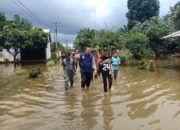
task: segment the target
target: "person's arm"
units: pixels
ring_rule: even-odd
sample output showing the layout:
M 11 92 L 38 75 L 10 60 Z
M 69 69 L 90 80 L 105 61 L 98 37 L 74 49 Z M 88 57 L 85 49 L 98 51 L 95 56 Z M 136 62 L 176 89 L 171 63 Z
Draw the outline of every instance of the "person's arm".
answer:
M 112 60 L 111 62 L 109 72 L 110 75 L 112 75 Z
M 64 76 L 65 66 L 64 61 L 62 61 L 62 66 L 60 70 L 61 75 Z
M 92 58 L 92 65 L 94 70 L 96 71 L 97 67 L 96 66 L 95 58 Z
M 75 56 L 75 60 L 78 61 L 80 60 L 80 54 L 76 54 Z
M 104 61 L 102 56 L 99 62 L 99 63 L 101 66 L 107 62 L 105 59 Z
M 121 59 L 119 57 L 119 61 L 118 65 L 121 65 Z
M 75 62 L 73 59 L 73 71 L 75 72 L 76 71 Z

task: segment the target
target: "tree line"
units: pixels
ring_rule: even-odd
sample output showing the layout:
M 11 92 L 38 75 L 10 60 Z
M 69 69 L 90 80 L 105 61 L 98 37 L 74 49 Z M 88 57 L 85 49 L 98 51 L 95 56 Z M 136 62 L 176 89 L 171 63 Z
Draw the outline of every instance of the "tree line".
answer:
M 120 28 L 115 32 L 111 30 L 96 30 L 88 28 L 81 29 L 78 33 L 73 46 L 83 52 L 84 47 L 88 46 L 93 48 L 97 50 L 107 47 L 112 51 L 115 49 L 127 48 L 132 54 L 134 59 L 140 59 L 152 57 L 159 57 L 174 53 L 176 51 L 180 51 L 179 39 L 172 41 L 163 40 L 162 37 L 177 30 L 180 30 L 180 2 L 177 2 L 175 6 L 170 8 L 170 12 L 165 16 L 160 18 L 159 15 L 159 11 L 160 5 L 159 0 L 128 0 L 128 7 L 129 11 L 126 15 L 128 20 L 128 24 Z

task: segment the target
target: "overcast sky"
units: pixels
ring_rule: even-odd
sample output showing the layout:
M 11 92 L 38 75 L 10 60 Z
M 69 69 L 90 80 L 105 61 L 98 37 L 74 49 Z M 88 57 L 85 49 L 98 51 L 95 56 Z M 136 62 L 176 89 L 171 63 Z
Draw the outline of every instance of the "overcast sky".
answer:
M 0 11 L 5 13 L 8 18 L 12 18 L 14 14 L 19 14 L 23 17 L 27 19 L 36 27 L 41 27 L 49 29 L 54 33 L 54 22 L 58 22 L 58 33 L 59 31 L 58 39 L 62 42 L 67 42 L 71 44 L 75 38 L 77 33 L 81 28 L 88 27 L 94 28 L 98 29 L 107 28 L 115 30 L 122 26 L 127 24 L 126 13 L 128 11 L 127 6 L 127 0 L 0 0 Z M 166 15 L 168 12 L 170 7 L 177 3 L 180 0 L 160 0 L 160 16 Z M 31 16 L 34 15 L 36 16 Z

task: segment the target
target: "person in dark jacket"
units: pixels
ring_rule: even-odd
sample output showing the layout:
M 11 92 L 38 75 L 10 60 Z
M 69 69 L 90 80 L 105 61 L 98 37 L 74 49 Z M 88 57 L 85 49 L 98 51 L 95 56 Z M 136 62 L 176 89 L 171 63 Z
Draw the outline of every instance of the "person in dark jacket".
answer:
M 86 47 L 85 50 L 85 52 L 81 54 L 80 55 L 79 63 L 81 75 L 81 86 L 82 90 L 89 90 L 90 85 L 93 75 L 94 66 L 93 68 L 94 65 L 93 56 L 90 54 L 91 52 L 90 48 Z
M 104 88 L 104 92 L 107 92 L 108 90 L 108 88 L 107 87 L 109 87 L 109 90 L 111 90 L 112 82 L 112 67 L 111 69 L 112 63 L 112 58 L 113 57 L 109 56 L 109 52 L 108 48 L 104 48 L 104 54 L 101 58 L 100 60 L 101 70 L 103 82 Z M 108 80 L 109 86 L 108 86 L 107 86 L 107 80 Z

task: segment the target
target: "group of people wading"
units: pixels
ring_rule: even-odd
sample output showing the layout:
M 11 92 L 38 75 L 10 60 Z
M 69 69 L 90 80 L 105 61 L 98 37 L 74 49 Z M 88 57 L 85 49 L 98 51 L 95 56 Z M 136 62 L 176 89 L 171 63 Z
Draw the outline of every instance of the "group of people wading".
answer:
M 62 65 L 61 74 L 64 78 L 64 82 L 65 88 L 66 91 L 69 87 L 73 87 L 74 79 L 75 72 L 77 71 L 77 65 L 79 64 L 80 71 L 81 75 L 81 89 L 84 90 L 89 90 L 91 82 L 93 78 L 97 78 L 98 76 L 102 75 L 103 84 L 104 90 L 104 92 L 109 92 L 107 91 L 112 89 L 111 88 L 113 79 L 116 80 L 118 75 L 119 67 L 120 69 L 121 60 L 119 57 L 119 52 L 117 51 L 112 52 L 114 53 L 113 56 L 110 56 L 108 48 L 104 48 L 103 51 L 103 55 L 100 50 L 98 54 L 96 54 L 96 51 L 90 51 L 92 50 L 88 47 L 86 47 L 84 52 L 80 54 L 74 52 L 70 53 L 67 53 L 62 59 Z

